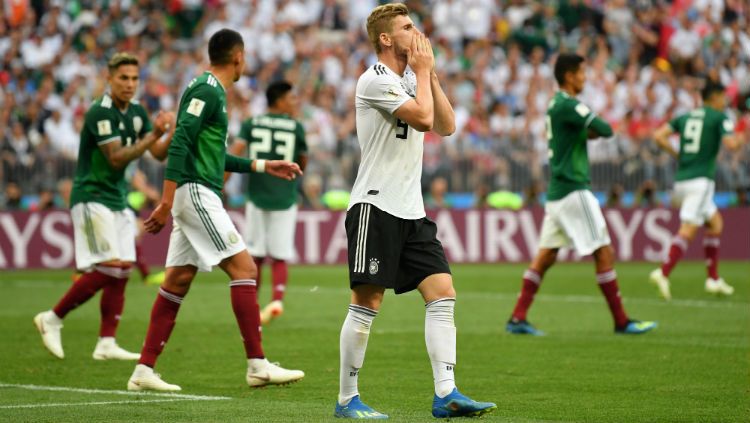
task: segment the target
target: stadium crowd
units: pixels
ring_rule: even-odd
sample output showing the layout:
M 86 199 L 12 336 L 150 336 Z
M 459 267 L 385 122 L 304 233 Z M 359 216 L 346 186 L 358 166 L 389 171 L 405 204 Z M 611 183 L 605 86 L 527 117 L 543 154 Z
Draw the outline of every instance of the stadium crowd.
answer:
M 414 19 L 433 40 L 438 72 L 457 114 L 457 133 L 443 139 L 432 132 L 425 137 L 423 190 L 435 192 L 428 204 L 444 192 L 476 192 L 479 197 L 496 190 L 523 191 L 529 205 L 538 202 L 544 187 L 547 144 L 545 128 L 545 108 L 556 88 L 550 67 L 557 51 L 576 51 L 588 57 L 588 83 L 580 99 L 613 125 L 616 136 L 589 144 L 593 190 L 609 193 L 613 205 L 626 192 L 637 193 L 636 204 L 658 203 L 657 193 L 671 188 L 675 163 L 650 140 L 653 130 L 666 120 L 698 106 L 702 82 L 708 78 L 726 85 L 736 128 L 750 138 L 750 7 L 745 0 L 560 0 L 552 1 L 430 0 L 407 2 Z M 376 0 L 166 0 L 5 0 L 0 9 L 0 209 L 63 207 L 78 152 L 78 136 L 88 104 L 106 89 L 106 59 L 117 51 L 130 51 L 141 60 L 140 102 L 149 110 L 176 110 L 183 87 L 207 66 L 204 46 L 211 34 L 224 26 L 239 31 L 245 40 L 247 66 L 245 75 L 228 94 L 230 133 L 236 135 L 243 120 L 266 110 L 264 88 L 273 80 L 284 78 L 294 83 L 302 101 L 299 117 L 306 128 L 310 159 L 303 185 L 303 204 L 318 208 L 320 193 L 333 189 L 348 190 L 355 178 L 359 153 L 354 120 L 353 96 L 358 76 L 376 60 L 364 30 L 364 21 Z M 750 146 L 737 153 L 720 153 L 717 190 L 745 192 L 750 185 Z M 147 157 L 138 164 L 152 183 L 160 187 L 163 165 Z M 229 198 L 243 195 L 241 178 L 227 184 Z

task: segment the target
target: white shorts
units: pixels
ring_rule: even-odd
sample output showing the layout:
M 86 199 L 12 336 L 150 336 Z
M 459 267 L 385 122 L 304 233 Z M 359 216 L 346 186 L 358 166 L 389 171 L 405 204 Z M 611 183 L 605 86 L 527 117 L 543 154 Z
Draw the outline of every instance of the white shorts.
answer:
M 233 256 L 247 248 L 224 207 L 219 196 L 205 186 L 194 183 L 187 183 L 176 189 L 172 210 L 173 222 L 173 228 L 170 238 L 166 263 L 167 267 L 190 265 L 197 267 L 199 271 L 211 271 L 212 266 L 216 265 L 226 258 Z
M 134 262 L 136 257 L 135 246 L 136 226 L 134 213 L 129 209 L 118 211 L 113 211 L 101 203 L 89 202 L 75 204 L 70 211 L 74 228 L 74 236 L 76 269 L 83 271 L 89 270 L 99 263 L 115 260 Z
M 541 231 L 540 248 L 554 249 L 573 246 L 580 256 L 590 255 L 598 249 L 611 243 L 606 224 L 598 202 L 592 193 L 587 190 L 579 190 L 570 193 L 562 199 L 547 202 L 545 208 L 545 215 Z
M 251 202 L 247 202 L 245 213 L 246 218 L 245 233 L 245 238 L 250 254 L 255 257 L 269 257 L 280 260 L 292 260 L 294 256 L 294 241 L 298 208 L 296 204 L 285 210 L 268 210 L 260 209 Z
M 702 226 L 708 220 L 717 212 L 717 207 L 713 200 L 715 189 L 715 182 L 708 178 L 700 177 L 676 182 L 674 191 L 676 202 L 681 203 L 680 214 L 680 218 L 681 222 Z

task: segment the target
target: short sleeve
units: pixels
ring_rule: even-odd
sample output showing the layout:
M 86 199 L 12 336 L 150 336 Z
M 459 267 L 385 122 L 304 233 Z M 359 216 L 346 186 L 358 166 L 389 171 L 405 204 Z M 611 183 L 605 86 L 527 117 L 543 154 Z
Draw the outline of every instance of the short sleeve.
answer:
M 121 136 L 119 126 L 119 122 L 115 117 L 111 109 L 104 108 L 99 105 L 94 105 L 87 113 L 85 119 L 85 129 L 92 134 L 97 145 L 101 145 L 120 140 Z
M 250 142 L 252 138 L 251 134 L 252 126 L 252 119 L 246 119 L 241 125 L 240 130 L 238 134 L 238 137 L 248 143 Z
M 392 114 L 405 103 L 412 99 L 406 92 L 399 81 L 388 74 L 376 75 L 366 86 L 363 92 L 359 95 L 360 99 L 372 107 L 386 112 Z
M 684 121 L 683 116 L 678 116 L 671 119 L 668 123 L 668 124 L 673 131 L 676 132 L 681 132 L 682 128 L 682 122 Z
M 306 142 L 305 131 L 304 127 L 301 123 L 297 122 L 296 135 L 297 142 L 298 156 L 307 153 L 308 148 Z
M 138 134 L 137 134 L 139 138 L 143 138 L 147 134 L 153 130 L 153 125 L 145 108 L 141 107 L 139 109 L 139 115 L 142 121 L 142 126 Z
M 597 115 L 591 111 L 590 108 L 583 103 L 582 103 L 572 99 L 566 101 L 563 110 L 564 121 L 569 124 L 579 127 L 588 127 L 590 123 L 591 123 Z

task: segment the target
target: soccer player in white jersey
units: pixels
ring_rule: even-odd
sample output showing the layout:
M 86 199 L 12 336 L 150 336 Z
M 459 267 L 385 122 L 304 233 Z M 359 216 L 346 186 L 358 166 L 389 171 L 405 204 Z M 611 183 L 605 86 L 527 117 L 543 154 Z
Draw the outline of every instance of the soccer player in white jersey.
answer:
M 456 294 L 442 245 L 436 237 L 437 226 L 425 216 L 420 184 L 422 165 L 424 132 L 431 130 L 447 136 L 455 130 L 454 112 L 440 86 L 434 67 L 434 60 L 430 42 L 414 25 L 408 14 L 408 8 L 402 4 L 386 4 L 373 9 L 367 20 L 368 35 L 379 60 L 360 77 L 356 90 L 356 126 L 363 157 L 352 192 L 346 219 L 351 296 L 351 303 L 340 334 L 340 389 L 334 413 L 336 417 L 380 419 L 389 417 L 372 409 L 360 400 L 357 383 L 359 370 L 363 365 L 370 328 L 382 302 L 385 288 L 393 289 L 398 294 L 418 289 L 426 306 L 425 339 L 432 366 L 435 385 L 432 414 L 436 417 L 478 416 L 495 409 L 496 404 L 473 401 L 457 391 L 454 379 L 456 360 L 456 330 L 454 324 L 454 307 Z

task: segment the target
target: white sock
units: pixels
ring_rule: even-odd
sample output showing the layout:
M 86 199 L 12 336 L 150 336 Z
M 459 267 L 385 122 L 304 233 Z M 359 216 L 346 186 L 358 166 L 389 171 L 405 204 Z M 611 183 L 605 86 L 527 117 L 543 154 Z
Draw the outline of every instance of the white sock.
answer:
M 425 340 L 433 371 L 435 390 L 436 395 L 441 398 L 451 393 L 455 387 L 454 368 L 456 361 L 456 329 L 454 323 L 454 314 L 455 298 L 442 298 L 426 304 L 425 331 Z
M 338 397 L 339 404 L 347 405 L 354 396 L 358 395 L 358 373 L 363 364 L 366 349 L 371 325 L 378 311 L 350 303 L 348 313 L 342 327 L 340 337 L 340 389 Z

